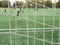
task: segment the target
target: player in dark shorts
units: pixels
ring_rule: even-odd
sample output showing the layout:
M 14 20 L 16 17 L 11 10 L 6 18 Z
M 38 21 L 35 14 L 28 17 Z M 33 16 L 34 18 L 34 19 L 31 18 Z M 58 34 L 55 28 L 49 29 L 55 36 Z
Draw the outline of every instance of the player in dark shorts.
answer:
M 5 8 L 4 13 L 6 13 L 6 9 Z
M 5 14 L 6 12 L 6 8 L 4 12 Z
M 17 15 L 18 17 L 20 12 L 18 11 L 17 11 Z

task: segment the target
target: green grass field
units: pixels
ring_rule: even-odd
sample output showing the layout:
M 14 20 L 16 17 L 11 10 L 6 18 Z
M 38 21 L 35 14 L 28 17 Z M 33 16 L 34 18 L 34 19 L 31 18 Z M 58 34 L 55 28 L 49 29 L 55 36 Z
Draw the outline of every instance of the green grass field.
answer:
M 14 9 L 7 9 L 7 11 L 8 12 L 4 13 L 4 9 L 0 9 L 0 45 L 11 45 L 12 42 L 12 45 L 25 45 L 29 44 L 30 45 L 34 45 L 34 39 L 35 41 L 35 45 L 43 45 L 44 42 L 46 44 L 44 45 L 49 45 L 53 44 L 54 45 L 58 45 L 58 43 L 59 37 L 58 39 L 59 35 L 59 23 L 60 13 L 60 9 L 56 9 L 55 14 L 54 16 L 54 9 L 39 9 L 37 13 L 33 11 L 35 10 L 31 9 L 24 9 L 24 11 L 21 11 L 19 16 L 16 16 L 16 10 Z M 10 27 L 12 29 L 11 32 L 12 33 L 8 33 L 10 32 Z M 16 28 L 17 26 L 17 30 L 16 32 Z M 53 32 L 52 34 L 52 30 L 54 30 Z M 33 31 L 36 30 L 36 32 Z M 9 22 L 10 19 L 10 24 Z M 52 35 L 53 33 L 53 37 Z

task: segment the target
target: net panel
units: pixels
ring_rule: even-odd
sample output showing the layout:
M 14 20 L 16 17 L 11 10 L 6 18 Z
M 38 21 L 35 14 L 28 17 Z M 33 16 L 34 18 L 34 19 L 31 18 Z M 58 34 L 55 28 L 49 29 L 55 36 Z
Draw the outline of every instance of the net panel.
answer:
M 54 4 L 53 4 L 51 9 L 50 7 L 45 5 L 45 1 L 46 0 L 40 1 L 44 3 L 41 4 L 40 3 L 39 5 L 38 0 L 33 0 L 29 6 L 29 3 L 27 2 L 31 2 L 29 0 L 25 0 L 25 3 L 21 4 L 21 3 L 22 2 L 18 3 L 22 5 L 20 7 L 17 3 L 17 0 L 15 0 L 14 4 L 15 2 L 15 6 L 14 7 L 10 7 L 9 2 L 9 0 L 8 1 L 8 8 L 0 8 L 0 12 L 1 10 L 0 15 L 0 19 L 1 17 L 0 22 L 0 44 L 3 45 L 60 45 L 60 10 L 59 12 L 60 9 L 58 9 L 57 10 L 56 5 L 55 1 Z M 48 0 L 50 1 L 52 0 Z M 6 13 L 5 11 L 6 9 Z M 41 7 L 38 7 L 39 6 Z

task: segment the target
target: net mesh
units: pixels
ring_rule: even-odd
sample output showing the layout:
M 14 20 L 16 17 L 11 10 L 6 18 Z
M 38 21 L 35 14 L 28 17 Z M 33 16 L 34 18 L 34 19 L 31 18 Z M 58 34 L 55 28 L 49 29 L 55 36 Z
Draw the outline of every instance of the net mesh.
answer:
M 59 12 L 60 9 L 57 9 L 56 7 L 56 3 L 53 4 L 55 5 L 51 7 L 53 8 L 51 8 L 47 6 L 45 6 L 45 2 L 42 3 L 44 4 L 38 4 L 37 2 L 37 0 L 35 0 L 34 7 L 35 8 L 30 8 L 32 7 L 28 8 L 28 3 L 26 3 L 30 0 L 26 0 L 25 8 L 24 5 L 20 7 L 20 6 L 17 6 L 17 5 L 16 1 L 18 0 L 15 0 L 15 8 L 10 8 L 9 3 L 8 1 L 8 8 L 2 8 L 4 9 L 0 8 L 1 12 L 0 13 L 0 44 L 3 45 L 60 45 L 60 10 Z M 38 5 L 43 6 L 41 7 L 43 8 L 38 8 Z M 6 9 L 6 11 L 4 14 L 4 10 Z M 20 11 L 20 8 L 21 8 L 22 11 Z M 18 10 L 19 12 L 20 13 L 17 12 Z

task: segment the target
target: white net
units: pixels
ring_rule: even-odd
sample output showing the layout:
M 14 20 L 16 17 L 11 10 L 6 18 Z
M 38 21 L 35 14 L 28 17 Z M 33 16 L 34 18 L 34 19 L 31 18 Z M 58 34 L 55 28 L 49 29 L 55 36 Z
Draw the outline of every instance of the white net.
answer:
M 39 0 L 26 0 L 20 1 L 22 0 L 18 1 L 17 0 L 11 1 L 11 6 L 9 1 L 11 0 L 8 0 L 8 8 L 0 8 L 0 45 L 60 45 L 60 8 L 56 8 L 56 3 L 57 1 L 56 0 L 54 1 L 49 0 L 48 1 L 52 1 L 48 3 L 45 3 L 45 1 L 47 1 L 48 0 L 43 0 L 41 0 L 41 3 L 39 3 Z M 51 3 L 53 4 L 50 4 Z M 48 5 L 49 4 L 51 5 Z

